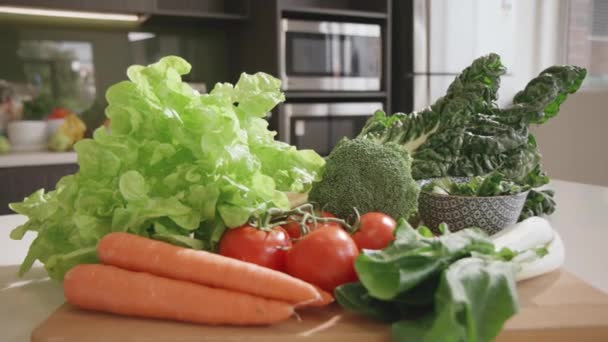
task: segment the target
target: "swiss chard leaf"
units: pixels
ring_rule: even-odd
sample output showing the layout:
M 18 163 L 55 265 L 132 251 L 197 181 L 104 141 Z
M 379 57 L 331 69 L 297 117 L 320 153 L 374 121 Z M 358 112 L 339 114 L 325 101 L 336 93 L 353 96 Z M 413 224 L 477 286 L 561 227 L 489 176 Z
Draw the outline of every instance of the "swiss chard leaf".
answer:
M 518 221 L 521 221 L 533 216 L 550 215 L 555 211 L 556 203 L 554 199 L 554 191 L 549 189 L 544 190 L 540 190 L 532 189 L 529 193 L 519 218 Z
M 507 178 L 523 186 L 531 188 L 547 183 L 548 179 L 540 169 L 540 155 L 534 138 L 529 131 L 530 124 L 541 124 L 556 116 L 560 106 L 569 95 L 577 91 L 586 76 L 586 69 L 574 66 L 553 66 L 543 71 L 515 96 L 511 107 L 501 110 L 495 102 L 501 77 L 506 71 L 495 53 L 477 59 L 452 82 L 445 95 L 428 108 L 409 114 L 397 113 L 389 117 L 379 111 L 366 123 L 359 136 L 382 143 L 395 141 L 413 156 L 412 174 L 414 178 L 419 179 L 453 176 L 481 176 L 497 170 Z M 551 205 L 537 205 L 527 213 L 548 213 L 542 210 L 553 210 Z M 537 193 L 535 199 L 530 198 L 529 204 L 541 198 Z

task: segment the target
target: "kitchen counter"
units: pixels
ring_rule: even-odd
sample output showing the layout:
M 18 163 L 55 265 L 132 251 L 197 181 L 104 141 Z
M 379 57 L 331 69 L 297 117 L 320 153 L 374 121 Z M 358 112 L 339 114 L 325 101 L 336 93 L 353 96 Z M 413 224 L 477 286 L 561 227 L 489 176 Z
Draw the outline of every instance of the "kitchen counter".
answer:
M 555 180 L 551 185 L 557 192 L 558 210 L 550 219 L 554 228 L 559 232 L 566 246 L 566 260 L 564 268 L 594 286 L 608 293 L 608 265 L 605 260 L 608 259 L 608 249 L 606 245 L 608 238 L 608 229 L 605 218 L 608 207 L 608 188 Z M 3 336 L 2 341 L 28 341 L 31 330 L 41 322 L 64 301 L 60 284 L 50 281 L 40 264 L 36 264 L 32 271 L 22 278 L 17 277 L 18 266 L 25 255 L 35 234 L 29 234 L 21 241 L 11 241 L 7 235 L 12 228 L 24 222 L 25 218 L 19 215 L 0 216 L 0 258 L 0 318 L 0 330 Z
M 51 165 L 76 164 L 77 160 L 77 156 L 76 152 L 50 152 L 42 151 L 40 152 L 31 152 L 11 153 L 4 155 L 0 155 L 0 168 L 31 166 Z

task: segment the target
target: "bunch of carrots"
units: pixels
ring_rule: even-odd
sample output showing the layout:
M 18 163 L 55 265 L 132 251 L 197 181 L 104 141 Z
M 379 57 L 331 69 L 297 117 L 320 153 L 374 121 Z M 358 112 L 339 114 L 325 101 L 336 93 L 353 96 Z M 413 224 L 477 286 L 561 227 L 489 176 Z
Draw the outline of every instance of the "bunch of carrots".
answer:
M 85 309 L 131 316 L 166 319 L 208 324 L 261 325 L 276 323 L 291 318 L 296 308 L 307 306 L 322 306 L 332 302 L 334 298 L 330 294 L 304 281 L 278 271 L 247 262 L 203 251 L 178 247 L 170 244 L 126 233 L 116 232 L 102 238 L 97 248 L 98 257 L 102 264 L 82 264 L 74 267 L 65 276 L 63 285 L 66 299 L 71 304 Z

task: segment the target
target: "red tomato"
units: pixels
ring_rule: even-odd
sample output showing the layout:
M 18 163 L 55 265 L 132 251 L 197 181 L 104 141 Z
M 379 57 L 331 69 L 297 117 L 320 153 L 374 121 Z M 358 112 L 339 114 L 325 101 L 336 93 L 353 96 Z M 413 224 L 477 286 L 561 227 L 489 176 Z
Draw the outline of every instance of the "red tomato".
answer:
M 388 246 L 389 243 L 394 240 L 394 231 L 396 227 L 396 221 L 388 215 L 378 212 L 370 212 L 360 216 L 360 225 L 358 230 L 352 236 L 359 249 L 382 249 Z
M 301 235 L 301 229 L 298 223 L 290 219 L 289 219 L 287 223 L 283 225 L 283 226 L 285 230 L 288 234 L 290 238 L 295 239 L 300 237 Z
M 246 225 L 241 227 L 227 230 L 222 237 L 219 244 L 219 254 L 241 260 L 257 264 L 262 266 L 281 271 L 285 271 L 285 262 L 287 251 L 292 245 L 289 237 L 286 231 L 280 227 L 276 227 L 269 231 L 265 231 Z
M 47 118 L 50 119 L 59 119 L 67 117 L 70 113 L 67 109 L 58 107 L 59 108 L 54 108 L 54 109 L 51 113 Z
M 332 292 L 335 287 L 348 282 L 356 281 L 357 277 L 354 268 L 354 261 L 359 252 L 355 243 L 347 232 L 341 228 L 334 225 L 331 225 L 314 231 L 307 235 L 291 248 L 287 254 L 286 268 L 288 273 L 293 276 L 318 286 L 324 290 Z
M 301 237 L 301 231 L 300 227 L 298 223 L 292 220 L 288 220 L 288 222 L 282 226 L 287 232 L 292 239 L 296 239 Z M 330 225 L 341 226 L 337 223 L 331 222 L 324 223 L 318 222 L 316 229 L 322 228 Z M 322 211 L 319 217 L 328 218 L 335 218 L 335 216 L 328 212 Z M 307 225 L 310 231 L 315 230 L 314 224 L 308 223 Z

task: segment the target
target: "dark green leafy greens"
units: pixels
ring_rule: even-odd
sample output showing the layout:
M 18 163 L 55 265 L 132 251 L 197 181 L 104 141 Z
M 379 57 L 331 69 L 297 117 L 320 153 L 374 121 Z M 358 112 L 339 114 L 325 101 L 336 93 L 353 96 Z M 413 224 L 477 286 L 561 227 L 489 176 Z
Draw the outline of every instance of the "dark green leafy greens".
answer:
M 439 194 L 465 196 L 475 196 L 479 197 L 512 195 L 529 190 L 529 187 L 520 185 L 508 179 L 500 171 L 494 171 L 486 175 L 472 177 L 467 180 L 462 180 L 446 177 L 435 179 L 424 185 L 421 190 L 426 192 Z
M 199 249 L 213 249 L 226 228 L 243 224 L 253 215 L 274 207 L 285 209 L 289 207 L 285 191 L 304 192 L 319 177 L 324 160 L 312 150 L 297 151 L 293 146 L 273 140 L 276 133 L 268 130 L 265 114 L 284 99 L 279 80 L 267 74 L 242 75 L 236 84 L 218 83 L 209 94 L 200 94 L 182 81 L 181 76 L 190 71 L 190 65 L 179 57 L 169 56 L 150 66 L 133 66 L 128 69 L 129 80 L 112 85 L 105 94 L 109 103 L 105 114 L 111 119 L 110 132 L 101 127 L 95 131 L 92 139 L 85 139 L 74 145 L 78 156 L 79 172 L 60 179 L 55 190 L 47 193 L 41 189 L 20 202 L 11 204 L 13 211 L 28 216 L 28 221 L 11 232 L 12 239 L 21 239 L 28 230 L 38 233 L 19 271 L 23 275 L 37 259 L 43 263 L 52 278 L 61 279 L 66 271 L 75 264 L 95 261 L 94 247 L 100 238 L 111 231 L 125 231 L 166 241 L 178 245 Z
M 50 114 L 55 104 L 52 98 L 48 95 L 40 95 L 35 98 L 29 101 L 24 102 L 23 107 L 23 120 L 43 120 L 46 116 Z
M 442 225 L 443 235 L 437 237 L 429 236 L 424 229 L 414 230 L 403 218 L 398 224 L 395 243 L 380 251 L 364 250 L 356 260 L 355 266 L 360 282 L 342 285 L 335 290 L 335 298 L 345 309 L 379 320 L 393 323 L 393 340 L 398 341 L 471 341 L 480 342 L 493 340 L 499 333 L 505 321 L 518 311 L 518 300 L 515 285 L 515 267 L 510 261 L 515 254 L 508 250 L 497 251 L 483 231 L 471 228 L 451 233 Z
M 577 91 L 586 75 L 586 70 L 575 66 L 553 66 L 541 72 L 539 76 L 530 81 L 524 89 L 516 94 L 511 108 L 501 109 L 495 104 L 501 76 L 506 72 L 497 54 L 490 54 L 477 59 L 458 76 L 449 87 L 446 95 L 424 110 L 409 114 L 399 113 L 389 116 L 380 110 L 366 123 L 359 136 L 381 143 L 393 142 L 400 145 L 413 156 L 412 175 L 416 179 L 450 176 L 480 176 L 496 170 L 520 185 L 535 187 L 548 183 L 548 179 L 540 167 L 540 155 L 534 137 L 529 131 L 530 124 L 541 124 L 557 115 L 560 106 L 568 95 Z M 534 208 L 537 213 L 549 206 Z
M 401 320 L 392 326 L 393 339 L 399 341 L 441 341 L 450 342 L 473 341 L 492 341 L 501 330 L 504 322 L 518 312 L 518 302 L 516 289 L 512 274 L 512 265 L 507 262 L 496 260 L 470 257 L 458 260 L 445 270 L 441 277 L 435 296 L 435 302 L 434 311 L 418 320 Z
M 548 215 L 552 214 L 555 210 L 556 203 L 554 199 L 554 191 L 550 189 L 541 190 L 531 189 L 528 195 L 523 209 L 521 215 L 520 213 L 519 221 L 525 220 L 530 217 L 544 215 L 542 214 Z

